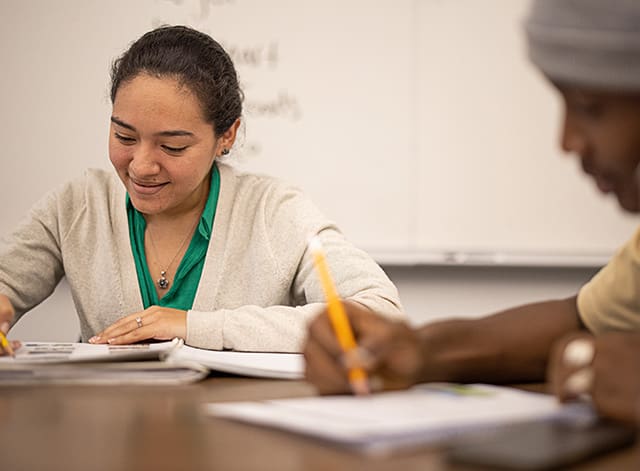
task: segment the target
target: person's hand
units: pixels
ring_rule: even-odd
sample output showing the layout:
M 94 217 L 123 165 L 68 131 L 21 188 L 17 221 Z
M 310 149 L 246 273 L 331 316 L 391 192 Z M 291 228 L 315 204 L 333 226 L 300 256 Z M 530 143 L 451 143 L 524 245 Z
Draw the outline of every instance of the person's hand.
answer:
M 588 334 L 574 334 L 560 340 L 553 348 L 548 373 L 548 377 L 555 395 L 562 401 L 571 400 L 582 394 L 590 394 L 597 411 L 603 416 L 630 423 L 640 423 L 640 333 L 628 333 L 616 332 L 603 334 L 595 337 Z
M 0 331 L 6 336 L 9 330 L 11 322 L 14 318 L 15 314 L 15 310 L 11 302 L 7 296 L 0 294 Z M 16 341 L 8 341 L 12 349 L 14 350 L 20 347 L 20 342 Z M 0 356 L 9 353 L 4 348 L 0 347 Z
M 351 392 L 348 377 L 349 367 L 363 367 L 368 374 L 371 390 L 406 388 L 419 381 L 424 359 L 418 335 L 407 324 L 397 321 L 391 321 L 377 315 L 357 303 L 351 302 L 343 302 L 359 348 L 346 357 L 340 347 L 326 311 L 318 315 L 310 325 L 304 352 L 306 364 L 305 378 L 314 385 L 320 394 L 333 394 Z
M 186 335 L 186 325 L 187 311 L 157 306 L 152 306 L 143 311 L 126 316 L 120 319 L 106 329 L 90 339 L 89 343 L 101 344 L 108 343 L 113 345 L 130 344 L 150 339 L 161 340 L 170 340 L 176 337 L 184 339 Z

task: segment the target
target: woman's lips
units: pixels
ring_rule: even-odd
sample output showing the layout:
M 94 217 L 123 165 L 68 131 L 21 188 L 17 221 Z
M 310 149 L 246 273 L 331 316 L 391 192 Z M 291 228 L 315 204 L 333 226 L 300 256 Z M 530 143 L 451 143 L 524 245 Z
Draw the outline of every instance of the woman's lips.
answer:
M 140 182 L 132 179 L 130 180 L 134 191 L 138 194 L 143 195 L 153 195 L 157 193 L 163 189 L 169 182 L 162 183 Z

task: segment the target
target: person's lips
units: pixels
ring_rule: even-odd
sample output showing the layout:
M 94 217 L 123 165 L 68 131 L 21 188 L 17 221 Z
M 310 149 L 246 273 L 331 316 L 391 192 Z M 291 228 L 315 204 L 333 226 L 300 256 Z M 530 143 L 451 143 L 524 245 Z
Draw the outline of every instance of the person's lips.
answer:
M 595 181 L 598 188 L 601 192 L 606 194 L 611 192 L 615 190 L 615 185 L 609 180 L 599 176 L 594 176 Z
M 130 180 L 132 188 L 135 192 L 141 195 L 153 195 L 157 193 L 163 189 L 169 182 L 160 183 L 154 182 L 148 182 L 131 178 Z

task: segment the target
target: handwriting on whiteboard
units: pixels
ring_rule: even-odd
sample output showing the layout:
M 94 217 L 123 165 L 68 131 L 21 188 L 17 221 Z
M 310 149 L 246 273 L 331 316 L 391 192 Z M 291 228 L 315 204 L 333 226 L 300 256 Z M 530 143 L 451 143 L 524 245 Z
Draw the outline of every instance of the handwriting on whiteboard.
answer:
M 287 82 L 287 77 L 281 70 L 281 65 L 288 59 L 282 55 L 281 45 L 277 39 L 271 38 L 261 41 L 245 38 L 240 30 L 236 36 L 229 32 L 224 38 L 224 23 L 235 8 L 241 5 L 242 0 L 155 0 L 156 7 L 151 22 L 152 27 L 170 24 L 187 24 L 210 35 L 220 42 L 232 59 L 238 72 L 242 89 L 245 95 L 244 108 L 244 118 L 253 132 L 250 137 L 246 135 L 241 140 L 241 155 L 246 156 L 258 155 L 265 150 L 265 144 L 260 142 L 257 130 L 266 122 L 272 123 L 277 122 L 279 126 L 289 126 L 301 120 L 303 116 L 303 105 L 295 90 Z

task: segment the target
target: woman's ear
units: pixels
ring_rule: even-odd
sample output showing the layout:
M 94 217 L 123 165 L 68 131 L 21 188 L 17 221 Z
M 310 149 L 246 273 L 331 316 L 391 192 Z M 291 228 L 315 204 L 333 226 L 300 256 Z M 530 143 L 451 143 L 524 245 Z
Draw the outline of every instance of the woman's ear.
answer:
M 236 138 L 237 132 L 241 122 L 240 118 L 237 118 L 233 124 L 221 135 L 218 142 L 216 155 L 219 156 L 228 154 L 234 143 Z

